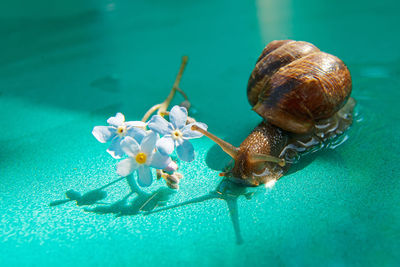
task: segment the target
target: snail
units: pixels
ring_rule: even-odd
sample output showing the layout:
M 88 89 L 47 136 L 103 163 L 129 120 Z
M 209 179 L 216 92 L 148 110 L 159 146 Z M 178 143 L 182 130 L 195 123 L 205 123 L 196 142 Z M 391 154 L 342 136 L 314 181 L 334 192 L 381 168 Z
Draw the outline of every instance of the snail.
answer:
M 194 125 L 192 129 L 200 132 L 215 142 L 228 154 L 233 158 L 234 162 L 232 167 L 220 175 L 247 186 L 257 186 L 261 184 L 273 183 L 284 175 L 299 156 L 323 146 L 327 141 L 335 138 L 343 133 L 352 123 L 352 115 L 356 100 L 350 97 L 352 86 L 351 75 L 346 65 L 338 58 L 332 55 L 321 51 L 311 43 L 291 40 L 276 40 L 268 44 L 263 50 L 249 79 L 247 89 L 247 96 L 253 110 L 264 119 L 237 148 L 232 145 L 210 133 Z

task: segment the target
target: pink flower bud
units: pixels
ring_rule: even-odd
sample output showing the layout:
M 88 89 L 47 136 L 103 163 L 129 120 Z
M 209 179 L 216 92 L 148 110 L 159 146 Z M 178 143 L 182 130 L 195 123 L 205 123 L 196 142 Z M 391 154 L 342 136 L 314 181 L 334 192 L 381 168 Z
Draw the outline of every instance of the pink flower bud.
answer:
M 177 162 L 171 161 L 168 165 L 164 170 L 164 171 L 169 172 L 174 172 L 178 169 L 178 165 L 175 163 Z

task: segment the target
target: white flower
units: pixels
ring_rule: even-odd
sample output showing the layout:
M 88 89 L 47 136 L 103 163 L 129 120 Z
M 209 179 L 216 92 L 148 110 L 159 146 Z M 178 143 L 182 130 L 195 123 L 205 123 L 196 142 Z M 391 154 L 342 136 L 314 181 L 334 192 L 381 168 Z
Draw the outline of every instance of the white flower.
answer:
M 156 152 L 155 147 L 158 137 L 154 132 L 149 132 L 142 140 L 140 144 L 134 139 L 128 136 L 121 143 L 121 149 L 130 157 L 119 162 L 117 166 L 117 173 L 122 176 L 127 176 L 136 170 L 138 175 L 138 184 L 143 187 L 151 186 L 153 180 L 152 173 L 150 168 L 163 169 L 167 167 L 170 164 L 171 160 L 168 156 L 162 155 L 158 152 Z
M 206 130 L 207 126 L 206 124 L 197 122 L 186 125 L 186 122 L 188 117 L 186 108 L 177 106 L 174 106 L 169 113 L 170 123 L 162 117 L 158 115 L 152 117 L 148 124 L 149 129 L 164 136 L 157 142 L 157 150 L 164 155 L 170 155 L 176 147 L 178 156 L 181 160 L 189 162 L 194 160 L 195 155 L 193 146 L 188 139 L 199 138 L 203 135 L 197 131 L 191 130 L 191 126 L 194 124 Z
M 147 125 L 143 122 L 139 121 L 131 121 L 125 122 L 125 116 L 121 113 L 117 113 L 115 117 L 110 117 L 106 122 L 111 126 L 98 126 L 94 127 L 92 133 L 99 142 L 104 143 L 111 141 L 110 147 L 106 151 L 113 157 L 117 159 L 121 158 L 125 154 L 121 148 L 121 142 L 124 138 L 129 136 L 135 138 L 140 143 L 145 135 L 144 127 Z

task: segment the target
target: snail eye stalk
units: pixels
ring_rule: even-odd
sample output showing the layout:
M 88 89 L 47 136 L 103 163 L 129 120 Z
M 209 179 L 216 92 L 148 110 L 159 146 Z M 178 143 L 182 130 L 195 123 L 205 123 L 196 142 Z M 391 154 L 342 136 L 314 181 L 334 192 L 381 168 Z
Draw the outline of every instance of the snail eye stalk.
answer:
M 269 155 L 261 154 L 252 154 L 250 160 L 254 162 L 273 162 L 278 164 L 282 167 L 284 167 L 286 163 L 285 160 L 280 158 Z
M 238 152 L 238 148 L 221 139 L 205 130 L 201 128 L 196 125 L 194 125 L 190 128 L 193 130 L 197 131 L 201 133 L 209 138 L 222 148 L 223 150 L 224 151 L 234 159 L 236 159 Z

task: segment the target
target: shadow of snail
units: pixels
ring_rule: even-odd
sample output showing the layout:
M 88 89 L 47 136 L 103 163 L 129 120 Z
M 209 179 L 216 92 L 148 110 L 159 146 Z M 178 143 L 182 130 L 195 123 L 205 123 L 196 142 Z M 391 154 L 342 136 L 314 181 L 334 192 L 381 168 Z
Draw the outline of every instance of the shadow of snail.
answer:
M 224 178 L 218 185 L 216 189 L 202 196 L 198 197 L 173 205 L 161 208 L 151 211 L 145 212 L 144 215 L 148 215 L 172 209 L 188 205 L 202 202 L 210 200 L 214 200 L 218 199 L 221 200 L 226 201 L 229 212 L 230 217 L 232 222 L 235 234 L 237 244 L 242 244 L 243 240 L 240 229 L 238 207 L 237 201 L 240 196 L 244 196 L 249 201 L 255 193 L 252 189 L 241 186 L 234 183 L 229 180 Z

